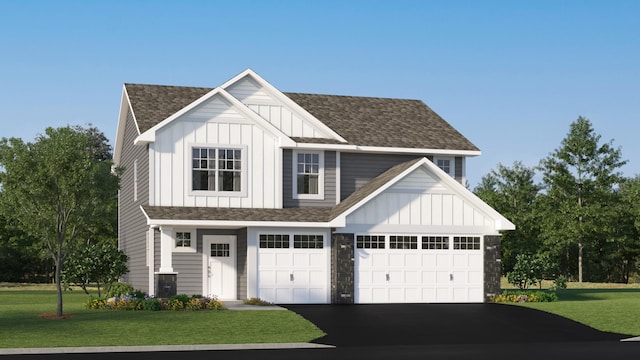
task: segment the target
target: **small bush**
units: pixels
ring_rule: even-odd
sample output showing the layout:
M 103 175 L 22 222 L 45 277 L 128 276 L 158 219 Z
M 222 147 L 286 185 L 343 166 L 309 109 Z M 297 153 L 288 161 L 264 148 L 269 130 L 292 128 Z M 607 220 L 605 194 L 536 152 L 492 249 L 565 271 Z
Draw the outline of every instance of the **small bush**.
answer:
M 108 298 L 115 297 L 122 297 L 125 295 L 130 294 L 134 292 L 134 290 L 133 286 L 127 283 L 119 282 L 117 282 L 112 285 L 108 292 L 106 297 Z
M 554 292 L 546 291 L 511 291 L 505 290 L 500 294 L 496 296 L 492 297 L 491 301 L 495 303 L 512 303 L 535 302 L 554 302 L 558 300 L 557 296 Z
M 162 305 L 161 301 L 155 298 L 150 298 L 148 299 L 142 300 L 141 305 L 142 303 L 142 310 L 153 311 L 158 311 L 162 310 Z
M 567 288 L 567 279 L 565 276 L 561 275 L 555 279 L 551 287 L 551 289 L 555 291 L 565 289 Z
M 265 300 L 258 298 L 255 297 L 253 298 L 246 299 L 242 302 L 247 305 L 266 306 L 273 306 L 273 303 L 271 303 Z

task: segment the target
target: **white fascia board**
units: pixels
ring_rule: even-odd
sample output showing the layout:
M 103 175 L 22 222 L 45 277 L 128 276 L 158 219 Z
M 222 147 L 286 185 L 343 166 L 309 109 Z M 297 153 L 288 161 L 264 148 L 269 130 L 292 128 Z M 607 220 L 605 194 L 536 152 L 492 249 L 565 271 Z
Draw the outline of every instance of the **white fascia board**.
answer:
M 357 149 L 364 152 L 379 153 L 414 153 L 434 155 L 448 155 L 469 156 L 469 157 L 481 155 L 481 151 L 477 150 L 462 150 L 440 149 L 431 149 L 390 147 L 359 146 L 358 145 Z
M 219 87 L 225 89 L 246 76 L 250 76 L 268 91 L 271 95 L 291 109 L 299 114 L 305 119 L 322 129 L 336 140 L 347 143 L 347 141 L 337 133 L 302 107 L 285 95 L 279 90 L 264 79 L 251 69 L 249 68 L 234 77 Z
M 415 154 L 434 155 L 439 155 L 462 156 L 473 157 L 481 155 L 481 151 L 463 150 L 428 149 L 424 148 L 407 148 L 385 147 L 363 146 L 344 144 L 329 144 L 307 143 L 296 143 L 293 148 L 316 149 L 332 150 L 350 152 L 381 153 Z
M 124 145 L 124 139 L 126 126 L 127 114 L 127 109 L 131 112 L 134 123 L 139 135 L 140 133 L 139 128 L 136 120 L 135 115 L 131 106 L 126 89 L 126 86 L 123 85 L 123 89 L 122 94 L 119 115 L 116 133 L 116 138 L 114 148 L 113 158 L 115 167 L 116 165 L 117 167 L 120 163 L 121 152 Z
M 217 87 L 164 120 L 157 124 L 147 131 L 136 138 L 134 144 L 154 142 L 156 131 L 190 111 L 199 105 L 217 95 L 221 96 L 240 112 L 255 122 L 260 127 L 278 137 L 282 146 L 291 146 L 296 143 L 270 123 L 255 113 L 244 104 L 234 97 L 221 87 Z
M 433 163 L 429 161 L 421 164 L 428 167 L 434 175 L 448 187 L 454 191 L 460 196 L 469 201 L 469 203 L 476 207 L 486 214 L 490 218 L 494 219 L 495 227 L 495 231 L 506 230 L 515 230 L 515 225 L 465 187 L 456 180 Z

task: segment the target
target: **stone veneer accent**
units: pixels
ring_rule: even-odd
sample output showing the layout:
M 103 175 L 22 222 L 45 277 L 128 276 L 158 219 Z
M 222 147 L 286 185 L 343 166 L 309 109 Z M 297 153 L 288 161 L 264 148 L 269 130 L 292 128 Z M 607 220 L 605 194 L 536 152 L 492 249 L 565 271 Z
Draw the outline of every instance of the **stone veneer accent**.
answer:
M 484 297 L 484 301 L 489 303 L 491 297 L 499 294 L 501 290 L 500 282 L 501 272 L 501 236 L 484 236 L 484 280 L 485 286 Z
M 354 234 L 346 234 L 334 233 L 332 236 L 331 259 L 331 302 L 334 304 L 353 304 L 354 302 L 354 246 Z

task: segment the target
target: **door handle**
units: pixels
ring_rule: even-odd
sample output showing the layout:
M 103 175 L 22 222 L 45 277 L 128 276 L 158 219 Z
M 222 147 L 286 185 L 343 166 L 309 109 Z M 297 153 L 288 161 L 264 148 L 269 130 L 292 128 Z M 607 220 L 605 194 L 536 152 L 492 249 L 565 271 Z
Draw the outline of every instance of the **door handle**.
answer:
M 386 281 L 390 281 L 390 276 L 388 272 L 386 275 Z
M 290 273 L 290 281 L 294 281 L 294 274 L 292 273 Z
M 453 275 L 454 274 L 450 273 L 450 281 L 453 281 L 454 279 Z

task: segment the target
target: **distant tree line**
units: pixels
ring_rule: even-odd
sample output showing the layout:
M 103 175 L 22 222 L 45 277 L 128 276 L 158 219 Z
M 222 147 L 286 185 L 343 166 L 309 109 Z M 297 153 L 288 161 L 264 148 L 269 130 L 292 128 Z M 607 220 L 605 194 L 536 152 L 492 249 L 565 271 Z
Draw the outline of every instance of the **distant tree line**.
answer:
M 496 169 L 485 175 L 474 190 L 475 194 L 516 224 L 516 231 L 504 231 L 502 241 L 502 259 L 503 273 L 510 273 L 516 264 L 518 255 L 543 256 L 551 260 L 554 265 L 553 276 L 563 275 L 570 280 L 578 281 L 627 283 L 640 269 L 640 176 L 626 178 L 621 175 L 620 168 L 627 162 L 622 159 L 621 150 L 613 146 L 612 141 L 603 144 L 588 119 L 580 117 L 570 125 L 569 132 L 558 147 L 535 167 L 528 167 L 517 161 L 510 167 L 499 164 Z

